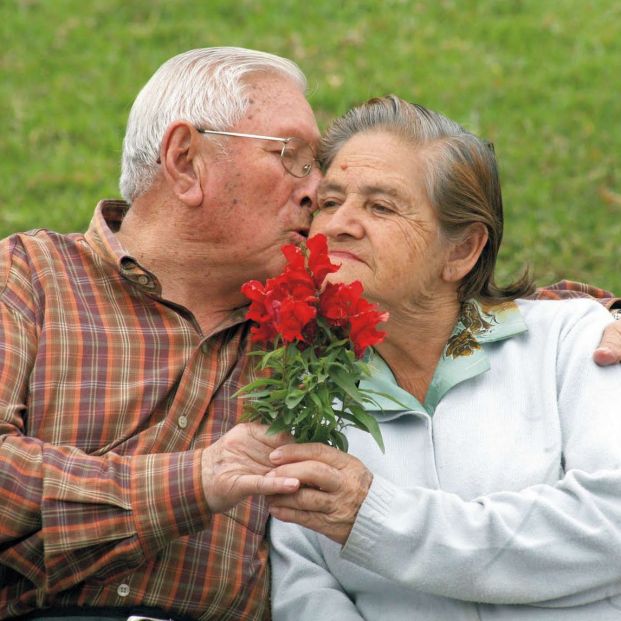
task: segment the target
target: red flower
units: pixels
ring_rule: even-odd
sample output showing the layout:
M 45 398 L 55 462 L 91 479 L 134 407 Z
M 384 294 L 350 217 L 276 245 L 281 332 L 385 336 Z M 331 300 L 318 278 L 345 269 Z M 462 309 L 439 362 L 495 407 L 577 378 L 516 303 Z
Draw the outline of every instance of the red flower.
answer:
M 376 329 L 377 323 L 388 320 L 388 313 L 379 312 L 376 306 L 368 302 L 362 297 L 363 287 L 359 281 L 354 281 L 348 285 L 328 283 L 320 298 L 320 313 L 331 325 L 344 328 L 349 327 L 349 337 L 354 347 L 354 351 L 357 357 L 361 357 L 367 347 L 377 344 L 383 340 L 385 333 Z
M 255 280 L 249 281 L 242 286 L 242 292 L 252 301 L 246 317 L 257 324 L 251 328 L 251 338 L 253 342 L 272 344 L 278 336 L 286 343 L 298 342 L 311 344 L 317 333 L 316 318 L 318 314 L 332 326 L 343 330 L 348 335 L 357 357 L 361 357 L 366 348 L 382 341 L 385 333 L 376 329 L 376 324 L 387 319 L 389 314 L 379 312 L 376 307 L 362 298 L 363 288 L 359 280 L 348 284 L 327 283 L 323 291 L 319 291 L 327 275 L 338 270 L 339 266 L 332 264 L 329 260 L 325 235 L 317 235 L 307 241 L 308 259 L 300 248 L 293 245 L 282 246 L 282 250 L 287 262 L 284 270 L 279 276 L 267 280 L 265 285 Z
M 304 257 L 299 248 L 290 245 L 282 249 L 288 261 L 283 273 L 275 278 L 268 279 L 264 285 L 255 280 L 245 283 L 241 290 L 251 301 L 247 316 L 258 325 L 251 327 L 251 338 L 253 342 L 271 343 L 278 334 L 285 343 L 304 339 L 302 332 L 308 323 L 316 317 L 317 311 L 316 307 L 317 299 L 313 280 L 304 268 Z
M 281 247 L 281 251 L 286 258 L 287 264 L 284 270 L 290 270 L 306 272 L 305 257 L 301 249 L 292 243 Z
M 276 323 L 276 327 L 284 342 L 292 342 L 296 340 L 302 341 L 306 340 L 301 331 L 316 317 L 317 313 L 316 307 L 292 297 L 288 297 L 282 301 L 281 305 L 277 309 L 278 320 Z
M 308 266 L 312 273 L 316 288 L 320 289 L 326 276 L 330 273 L 336 272 L 341 266 L 331 263 L 328 254 L 327 240 L 325 235 L 318 234 L 307 240 L 306 245 L 309 251 Z
M 320 296 L 320 315 L 327 319 L 330 324 L 336 326 L 345 326 L 349 321 L 351 316 L 356 313 L 357 304 L 362 294 L 363 289 L 362 284 L 358 281 L 354 281 L 348 285 L 340 283 L 338 284 L 328 283 Z
M 385 335 L 384 331 L 377 330 L 376 326 L 378 323 L 387 321 L 389 314 L 386 312 L 379 312 L 376 307 L 362 298 L 359 301 L 359 312 L 350 318 L 350 332 L 349 337 L 354 346 L 354 351 L 357 357 L 361 357 L 367 348 L 383 341 Z
M 252 301 L 246 316 L 249 319 L 254 321 L 258 325 L 251 327 L 251 337 L 254 342 L 270 342 L 278 333 L 274 324 L 271 320 L 272 314 L 267 304 L 266 287 L 256 279 L 242 284 L 241 292 Z

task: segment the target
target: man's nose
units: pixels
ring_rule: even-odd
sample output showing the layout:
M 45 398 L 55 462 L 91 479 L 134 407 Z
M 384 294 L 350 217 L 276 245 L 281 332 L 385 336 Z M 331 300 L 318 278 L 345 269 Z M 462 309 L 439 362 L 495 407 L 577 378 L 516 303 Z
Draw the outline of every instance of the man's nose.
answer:
M 310 174 L 301 181 L 305 182 L 302 184 L 300 197 L 298 203 L 302 208 L 311 210 L 311 212 L 315 210 L 317 205 L 316 196 L 318 186 L 323 176 L 321 172 L 317 166 L 314 166 Z

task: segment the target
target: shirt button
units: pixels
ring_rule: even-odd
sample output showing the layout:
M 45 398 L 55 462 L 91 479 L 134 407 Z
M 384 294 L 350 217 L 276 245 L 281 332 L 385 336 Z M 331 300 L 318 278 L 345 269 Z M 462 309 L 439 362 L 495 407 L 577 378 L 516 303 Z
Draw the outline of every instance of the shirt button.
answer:
M 121 597 L 126 597 L 130 594 L 130 589 L 129 585 L 125 584 L 120 584 L 117 589 L 117 594 Z
M 143 274 L 138 277 L 138 283 L 146 286 L 149 282 L 149 277 Z
M 185 429 L 186 428 L 188 424 L 188 420 L 186 416 L 185 415 L 181 415 L 178 419 L 178 425 L 181 429 Z
M 210 344 L 206 341 L 202 343 L 201 347 L 201 351 L 206 354 L 209 352 Z

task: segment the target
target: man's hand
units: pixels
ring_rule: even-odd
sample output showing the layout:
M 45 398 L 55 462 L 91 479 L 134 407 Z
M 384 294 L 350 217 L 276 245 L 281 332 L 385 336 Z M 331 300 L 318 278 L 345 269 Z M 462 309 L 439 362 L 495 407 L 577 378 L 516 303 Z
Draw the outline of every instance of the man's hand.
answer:
M 593 357 L 596 363 L 600 365 L 609 365 L 621 362 L 621 319 L 618 319 L 606 328 L 599 346 L 594 352 Z
M 238 424 L 211 446 L 203 451 L 202 460 L 202 474 L 203 488 L 208 506 L 213 513 L 223 512 L 234 506 L 246 496 L 255 495 L 288 494 L 294 492 L 299 488 L 300 483 L 296 478 L 275 476 L 264 476 L 274 468 L 268 456 L 274 449 L 293 440 L 288 434 L 267 435 L 266 426 L 255 423 Z
M 300 481 L 303 486 L 296 493 L 271 497 L 270 502 L 270 514 L 284 522 L 294 522 L 323 534 L 338 543 L 345 544 L 361 505 L 366 497 L 374 475 L 357 458 L 325 445 L 315 444 L 290 444 L 280 447 L 269 456 L 276 467 L 268 476 L 281 477 L 290 477 Z

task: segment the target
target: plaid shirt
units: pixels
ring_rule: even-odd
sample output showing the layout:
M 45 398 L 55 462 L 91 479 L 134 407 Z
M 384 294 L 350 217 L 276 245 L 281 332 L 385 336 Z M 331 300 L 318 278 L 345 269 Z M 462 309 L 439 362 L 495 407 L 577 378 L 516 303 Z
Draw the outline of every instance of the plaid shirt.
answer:
M 202 492 L 200 452 L 239 421 L 241 404 L 231 396 L 244 381 L 246 327 L 241 313 L 234 314 L 218 333 L 205 339 L 190 312 L 161 300 L 158 280 L 123 252 L 111 229 L 117 228 L 126 208 L 122 202 L 101 202 L 86 234 L 61 235 L 41 230 L 13 236 L 0 243 L 0 599 L 0 619 L 51 606 L 158 607 L 173 616 L 183 614 L 199 619 L 254 620 L 269 618 L 265 502 L 248 499 L 224 515 L 210 515 Z
M 535 299 L 560 300 L 565 299 L 590 297 L 595 298 L 608 309 L 621 308 L 621 298 L 616 298 L 612 292 L 583 283 L 564 280 L 547 287 L 538 289 L 530 298 Z

